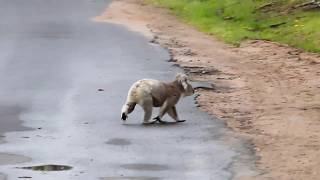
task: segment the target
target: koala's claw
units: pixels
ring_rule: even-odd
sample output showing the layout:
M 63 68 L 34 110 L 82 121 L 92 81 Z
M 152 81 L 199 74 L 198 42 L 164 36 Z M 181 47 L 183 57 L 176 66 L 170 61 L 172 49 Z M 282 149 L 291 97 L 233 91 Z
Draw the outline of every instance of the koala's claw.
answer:
M 169 122 L 161 120 L 162 119 L 158 116 L 152 119 L 156 120 L 153 122 L 158 122 L 163 124 L 167 123 L 171 123 L 173 122 Z M 187 120 L 177 120 L 176 123 L 184 122 Z
M 159 120 L 158 121 L 158 122 L 164 124 L 165 123 L 169 123 L 166 121 L 162 121 L 161 119 Z
M 123 112 L 121 118 L 124 122 L 126 120 L 128 116 L 124 113 Z
M 181 123 L 179 122 L 185 122 L 187 120 L 179 120 L 175 122 Z
M 155 121 L 147 122 L 143 122 L 143 125 L 149 125 L 154 124 L 159 121 L 155 120 Z
M 157 120 L 155 121 L 163 124 L 166 123 L 169 123 L 166 121 L 160 120 L 162 119 L 158 116 L 152 119 Z
M 156 122 L 160 122 L 158 123 L 164 122 L 164 120 L 163 122 L 159 116 L 158 116 L 154 118 L 153 118 Z

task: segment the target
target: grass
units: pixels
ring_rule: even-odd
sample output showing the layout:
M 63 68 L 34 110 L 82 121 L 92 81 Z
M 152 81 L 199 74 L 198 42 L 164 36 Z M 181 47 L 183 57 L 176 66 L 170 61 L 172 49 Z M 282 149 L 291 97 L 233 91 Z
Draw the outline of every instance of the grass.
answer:
M 320 11 L 304 11 L 300 8 L 291 8 L 306 1 L 307 0 L 279 0 L 275 1 L 265 0 L 146 0 L 156 5 L 170 9 L 173 13 L 188 23 L 193 25 L 202 31 L 215 36 L 229 43 L 237 45 L 242 41 L 248 39 L 264 39 L 284 43 L 302 49 L 313 52 L 320 52 Z

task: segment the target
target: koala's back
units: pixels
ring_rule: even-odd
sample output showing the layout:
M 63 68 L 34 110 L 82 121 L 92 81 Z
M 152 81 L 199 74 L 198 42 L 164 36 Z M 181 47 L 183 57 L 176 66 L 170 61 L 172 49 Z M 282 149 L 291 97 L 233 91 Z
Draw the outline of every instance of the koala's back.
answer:
M 161 100 L 161 99 L 165 99 L 166 95 L 166 84 L 158 80 L 150 79 L 143 79 L 134 83 L 130 89 L 129 94 L 133 100 L 138 101 L 147 98 L 153 98 Z

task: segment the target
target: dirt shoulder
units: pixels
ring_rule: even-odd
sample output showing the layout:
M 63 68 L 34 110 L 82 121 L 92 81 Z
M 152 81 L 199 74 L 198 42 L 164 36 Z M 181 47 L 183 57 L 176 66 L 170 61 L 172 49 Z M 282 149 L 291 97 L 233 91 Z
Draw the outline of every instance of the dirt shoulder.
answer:
M 200 32 L 178 20 L 164 9 L 153 7 L 144 3 L 143 0 L 119 0 L 113 2 L 105 13 L 93 20 L 103 21 L 125 25 L 132 30 L 140 32 L 148 36 L 151 43 L 157 43 L 169 49 L 172 56 L 172 60 L 185 69 L 192 79 L 212 82 L 214 90 L 199 89 L 200 96 L 196 99 L 203 110 L 226 121 L 232 129 L 242 135 L 249 137 L 255 146 L 256 153 L 259 158 L 257 165 L 264 173 L 254 178 L 259 179 L 269 178 L 274 179 L 299 179 L 308 180 L 318 179 L 320 169 L 320 55 L 305 52 L 277 43 L 262 41 L 249 41 L 243 44 L 238 48 L 232 47 Z

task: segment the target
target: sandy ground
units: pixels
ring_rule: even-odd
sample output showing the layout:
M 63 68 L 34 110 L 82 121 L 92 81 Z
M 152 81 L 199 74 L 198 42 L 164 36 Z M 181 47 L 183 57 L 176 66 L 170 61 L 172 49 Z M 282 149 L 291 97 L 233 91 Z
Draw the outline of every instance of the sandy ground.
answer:
M 149 37 L 151 43 L 158 43 L 167 48 L 172 55 L 171 61 L 184 68 L 187 73 L 195 80 L 210 81 L 214 90 L 198 89 L 200 95 L 197 99 L 200 107 L 205 111 L 226 121 L 229 127 L 243 136 L 250 138 L 255 147 L 256 154 L 259 158 L 256 163 L 263 173 L 253 179 L 295 179 L 313 180 L 318 178 L 320 171 L 320 136 L 319 132 L 320 126 L 320 55 L 308 53 L 277 43 L 262 41 L 249 41 L 244 43 L 238 48 L 227 45 L 212 37 L 199 32 L 195 29 L 179 21 L 166 10 L 148 5 L 141 0 L 119 0 L 113 2 L 103 14 L 93 20 L 120 24 L 126 26 L 131 30 L 140 32 Z

